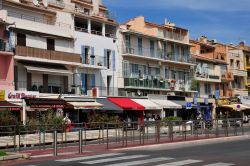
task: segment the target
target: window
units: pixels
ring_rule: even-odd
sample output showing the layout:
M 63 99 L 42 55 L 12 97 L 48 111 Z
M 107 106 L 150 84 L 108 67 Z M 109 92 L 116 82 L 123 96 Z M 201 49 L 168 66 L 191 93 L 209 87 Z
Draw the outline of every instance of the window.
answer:
M 175 80 L 176 78 L 176 72 L 173 70 L 171 70 L 171 79 Z
M 153 57 L 154 57 L 155 51 L 154 45 L 154 41 L 150 40 L 150 56 Z
M 234 60 L 232 59 L 230 59 L 230 67 L 233 68 L 233 66 Z
M 206 94 L 210 94 L 211 92 L 211 87 L 210 83 L 204 83 L 205 93 Z
M 107 69 L 110 69 L 110 62 L 111 54 L 111 50 L 107 50 Z
M 138 74 L 139 73 L 139 69 L 138 64 L 131 64 L 132 68 L 131 66 L 132 70 L 132 74 Z
M 237 68 L 240 69 L 240 61 L 238 60 L 237 59 L 236 64 Z
M 155 68 L 155 73 L 157 77 L 160 76 L 160 69 L 159 68 Z
M 131 48 L 130 37 L 130 36 L 126 34 L 125 37 L 125 44 L 126 48 Z
M 169 72 L 167 68 L 165 68 L 165 79 L 169 79 Z
M 22 46 L 26 46 L 26 35 L 25 34 L 17 33 L 17 45 Z
M 55 50 L 55 40 L 53 39 L 49 39 L 48 37 L 47 42 L 47 50 Z
M 152 68 L 150 67 L 148 67 L 148 75 L 151 75 L 152 73 Z
M 138 38 L 138 55 L 142 55 L 142 38 Z

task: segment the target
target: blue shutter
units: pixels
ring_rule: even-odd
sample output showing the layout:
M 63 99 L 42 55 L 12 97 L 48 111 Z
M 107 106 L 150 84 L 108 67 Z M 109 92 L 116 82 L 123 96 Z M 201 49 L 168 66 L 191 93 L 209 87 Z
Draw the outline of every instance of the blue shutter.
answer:
M 87 92 L 85 87 L 86 87 L 85 73 L 81 73 L 81 82 L 82 84 L 81 88 L 82 94 L 86 94 Z
M 94 65 L 95 56 L 94 55 L 94 47 L 91 47 L 91 65 Z
M 85 56 L 85 46 L 83 44 L 81 47 L 81 61 L 82 59 L 81 63 L 86 63 L 84 62 L 86 57 Z
M 112 68 L 113 66 L 113 71 L 117 70 L 116 69 L 116 63 L 115 65 L 116 61 L 115 57 L 116 59 L 115 54 L 115 50 L 113 50 L 112 53 L 112 66 L 113 64 Z
M 107 67 L 107 49 L 104 49 L 104 66 Z
M 95 86 L 95 74 L 92 74 L 92 81 L 91 79 L 92 88 L 96 87 Z

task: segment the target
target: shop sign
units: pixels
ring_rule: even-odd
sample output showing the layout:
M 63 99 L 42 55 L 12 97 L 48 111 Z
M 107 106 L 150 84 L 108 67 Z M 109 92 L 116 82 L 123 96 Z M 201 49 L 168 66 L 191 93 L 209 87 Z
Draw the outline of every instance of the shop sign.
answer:
M 39 92 L 29 91 L 10 91 L 6 90 L 5 100 L 10 101 L 19 101 L 23 98 L 38 98 L 39 96 Z
M 186 102 L 186 109 L 191 109 L 192 107 L 192 103 L 190 102 Z
M 4 101 L 5 99 L 5 90 L 0 90 L 0 101 Z
M 220 97 L 220 90 L 215 90 L 215 95 L 216 99 L 219 99 Z
M 196 106 L 198 102 L 198 99 L 197 98 L 193 98 L 193 102 Z
M 208 98 L 205 98 L 204 101 L 205 105 L 208 105 Z

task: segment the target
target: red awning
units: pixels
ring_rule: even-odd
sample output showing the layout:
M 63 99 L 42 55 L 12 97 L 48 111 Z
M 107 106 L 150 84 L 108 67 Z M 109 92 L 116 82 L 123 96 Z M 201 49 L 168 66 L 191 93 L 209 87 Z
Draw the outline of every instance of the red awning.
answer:
M 141 111 L 145 110 L 145 107 L 139 104 L 128 98 L 122 98 L 116 97 L 118 98 L 113 97 L 109 97 L 108 100 L 120 107 L 125 110 L 141 110 Z

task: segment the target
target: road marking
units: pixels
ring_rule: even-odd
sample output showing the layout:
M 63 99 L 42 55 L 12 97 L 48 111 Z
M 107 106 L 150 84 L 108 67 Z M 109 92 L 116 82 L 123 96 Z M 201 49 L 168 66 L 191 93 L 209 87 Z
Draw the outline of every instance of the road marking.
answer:
M 82 160 L 95 159 L 96 158 L 107 157 L 119 155 L 121 155 L 124 153 L 107 153 L 109 154 L 104 154 L 91 156 L 87 156 L 74 158 L 66 159 L 56 160 L 54 161 L 65 162 L 69 162 Z
M 126 162 L 115 164 L 105 165 L 108 166 L 132 166 L 136 165 L 145 164 L 156 162 L 170 160 L 175 158 L 161 157 L 159 158 L 154 158 L 150 159 L 142 160 L 127 162 Z
M 32 158 L 36 158 L 49 157 L 54 155 L 52 154 L 45 154 L 41 155 L 36 155 L 30 157 Z M 66 152 L 62 153 L 58 153 L 58 155 L 64 155 L 77 154 L 77 152 Z
M 109 162 L 121 160 L 133 159 L 138 158 L 147 157 L 150 155 L 132 155 L 130 156 L 125 156 L 119 157 L 109 158 L 96 160 L 92 161 L 80 162 L 82 164 L 95 164 Z
M 202 160 L 195 160 L 189 159 L 187 160 L 178 161 L 174 162 L 168 163 L 157 165 L 158 166 L 181 166 L 191 164 L 202 162 Z
M 205 166 L 232 166 L 236 164 L 228 163 L 216 163 L 212 164 L 204 165 Z

